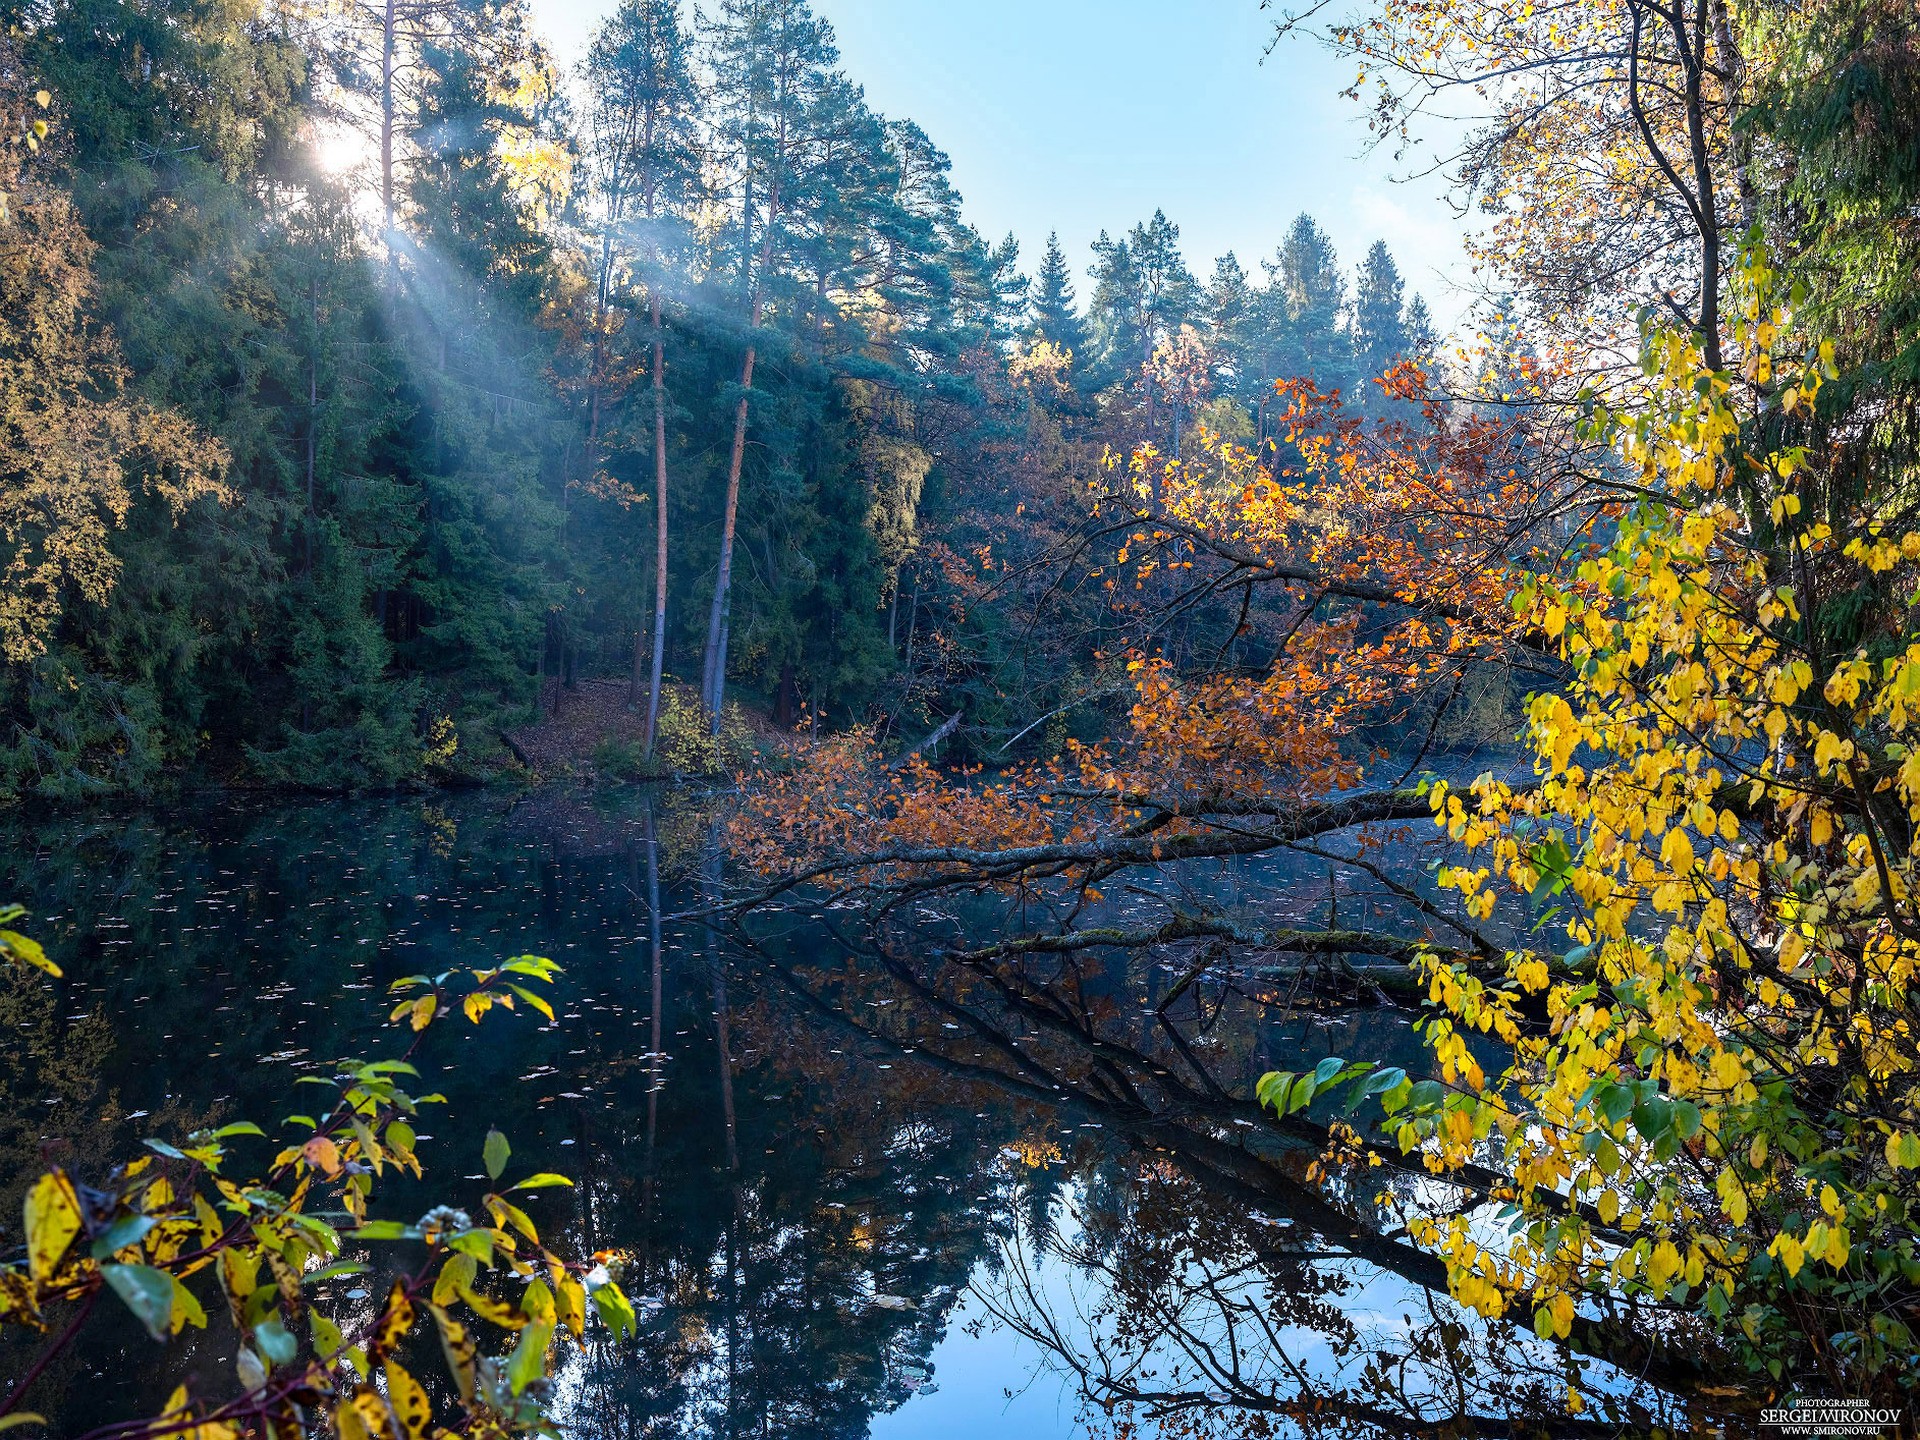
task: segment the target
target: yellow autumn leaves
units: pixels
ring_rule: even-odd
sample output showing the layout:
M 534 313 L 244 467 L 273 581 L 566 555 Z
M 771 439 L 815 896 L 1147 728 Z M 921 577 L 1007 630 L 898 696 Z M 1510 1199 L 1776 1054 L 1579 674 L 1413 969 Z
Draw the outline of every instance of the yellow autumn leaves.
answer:
M 1428 957 L 1433 1017 L 1424 1029 L 1450 1098 L 1434 1115 L 1399 1120 L 1401 1143 L 1437 1171 L 1493 1162 L 1513 1179 L 1515 1213 L 1500 1240 L 1467 1216 L 1425 1220 L 1416 1233 L 1446 1258 L 1454 1296 L 1489 1317 L 1526 1305 L 1540 1334 L 1565 1336 L 1583 1296 L 1677 1304 L 1756 1348 L 1792 1344 L 1783 1295 L 1820 1307 L 1822 1333 L 1847 1335 L 1849 1362 L 1869 1372 L 1912 1344 L 1897 1297 L 1920 1282 L 1912 1216 L 1920 1212 L 1920 1054 L 1911 1018 L 1920 933 L 1906 911 L 1920 864 L 1920 761 L 1906 736 L 1920 675 L 1920 625 L 1908 606 L 1920 538 L 1872 525 L 1843 547 L 1800 497 L 1823 473 L 1807 446 L 1748 454 L 1746 434 L 1793 435 L 1834 370 L 1831 347 L 1799 341 L 1762 254 L 1743 257 L 1743 338 L 1777 347 L 1764 364 L 1747 363 L 1743 412 L 1727 375 L 1708 373 L 1688 336 L 1650 335 L 1641 405 L 1629 411 L 1595 407 L 1594 425 L 1650 493 L 1566 583 L 1524 579 L 1513 602 L 1573 667 L 1572 684 L 1531 700 L 1526 737 L 1537 759 L 1533 783 L 1434 787 L 1434 819 L 1471 857 L 1440 876 L 1478 921 L 1503 889 L 1559 906 L 1555 923 L 1573 948 L 1559 967 L 1531 950 L 1510 955 L 1503 976 L 1485 981 Z M 1802 587 L 1818 598 L 1855 593 L 1884 616 L 1840 644 L 1814 627 Z M 1510 1059 L 1497 1084 L 1463 1061 L 1462 1033 L 1476 1029 L 1506 1041 Z

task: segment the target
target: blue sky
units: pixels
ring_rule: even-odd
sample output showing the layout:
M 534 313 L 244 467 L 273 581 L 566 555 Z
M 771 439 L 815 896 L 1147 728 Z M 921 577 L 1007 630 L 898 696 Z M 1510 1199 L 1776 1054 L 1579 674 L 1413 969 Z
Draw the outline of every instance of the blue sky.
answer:
M 914 119 L 949 156 L 969 219 L 991 238 L 1014 232 L 1029 271 L 1051 229 L 1057 229 L 1078 274 L 1091 262 L 1087 247 L 1101 229 L 1122 231 L 1160 206 L 1179 227 L 1190 265 L 1204 281 L 1216 255 L 1232 248 L 1249 271 L 1270 254 L 1293 216 L 1306 209 L 1328 230 L 1350 270 L 1374 239 L 1386 239 L 1412 289 L 1424 292 L 1443 326 L 1455 324 L 1464 307 L 1461 226 L 1433 181 L 1396 183 L 1397 166 L 1385 152 L 1369 156 L 1361 105 L 1338 95 L 1352 70 L 1308 42 L 1293 40 L 1263 59 L 1272 21 L 1256 0 L 814 0 L 816 11 L 833 24 L 847 71 L 883 114 Z M 562 60 L 570 63 L 611 0 L 533 0 L 535 12 Z

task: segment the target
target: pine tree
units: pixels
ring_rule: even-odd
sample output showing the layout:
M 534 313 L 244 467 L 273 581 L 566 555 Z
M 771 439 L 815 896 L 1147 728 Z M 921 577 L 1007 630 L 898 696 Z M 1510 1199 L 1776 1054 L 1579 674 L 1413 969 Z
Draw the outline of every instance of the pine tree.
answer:
M 669 555 L 669 519 L 663 289 L 667 283 L 664 257 L 677 247 L 668 232 L 698 188 L 696 128 L 701 97 L 692 78 L 689 37 L 681 25 L 678 0 L 626 0 L 596 33 L 583 68 L 588 106 L 589 174 L 601 206 L 601 241 L 591 342 L 587 468 L 590 480 L 597 469 L 602 405 L 608 366 L 611 288 L 616 261 L 616 236 L 627 249 L 638 221 L 649 311 L 655 522 L 654 593 L 642 750 L 649 762 L 654 753 L 663 684 Z M 635 631 L 633 690 L 641 684 L 640 631 Z
M 1051 232 L 1034 280 L 1029 302 L 1030 322 L 1029 334 L 1033 339 L 1047 341 L 1082 360 L 1086 344 L 1085 334 L 1077 308 L 1069 264 L 1060 246 L 1057 232 Z
M 1402 323 L 1406 338 L 1406 354 L 1411 361 L 1428 368 L 1436 362 L 1440 341 L 1440 337 L 1424 298 L 1416 293 L 1407 304 Z
M 1113 240 L 1103 229 L 1092 245 L 1095 262 L 1088 272 L 1094 283 L 1087 309 L 1088 376 L 1095 389 L 1103 389 L 1137 365 L 1147 346 L 1141 301 L 1141 282 L 1128 239 Z
M 841 73 L 826 74 L 805 119 L 806 129 L 794 159 L 785 205 L 784 266 L 777 261 L 766 274 L 775 289 L 769 298 L 794 338 L 808 340 L 816 355 L 842 354 L 861 348 L 868 329 L 855 318 L 876 308 L 890 311 L 913 338 L 902 337 L 904 351 L 933 334 L 946 310 L 952 282 L 944 254 L 943 222 L 950 220 L 959 229 L 957 202 L 946 185 L 947 159 L 914 127 L 891 127 L 867 104 L 863 91 Z M 903 194 L 910 186 L 918 203 L 909 205 Z
M 1384 241 L 1375 241 L 1359 269 L 1356 279 L 1350 329 L 1355 365 L 1356 402 L 1364 408 L 1378 411 L 1388 402 L 1377 381 L 1409 354 L 1408 336 L 1403 314 L 1404 284 Z
M 708 65 L 714 77 L 715 139 L 730 173 L 737 224 L 732 261 L 735 293 L 744 307 L 751 332 L 761 328 L 790 222 L 788 209 L 805 196 L 804 152 L 814 107 L 831 79 L 837 56 L 829 26 L 815 17 L 804 0 L 722 0 L 708 34 Z M 742 357 L 717 563 L 702 670 L 702 695 L 716 736 L 721 722 L 727 664 L 733 559 L 741 476 L 758 339 L 750 332 Z
M 1139 306 L 1146 350 L 1142 363 L 1151 361 L 1152 351 L 1173 337 L 1195 315 L 1200 299 L 1199 287 L 1186 265 L 1179 248 L 1179 229 L 1158 208 L 1149 222 L 1135 226 L 1129 237 L 1133 265 L 1140 284 Z
M 884 150 L 892 168 L 879 185 L 862 187 L 859 206 L 849 208 L 850 239 L 856 254 L 865 254 L 858 283 L 845 288 L 852 304 L 841 304 L 839 322 L 852 349 L 860 345 L 895 368 L 903 383 L 910 383 L 931 364 L 951 363 L 961 351 L 997 332 L 1004 300 L 999 289 L 1009 279 L 998 269 L 1003 260 L 962 217 L 960 198 L 950 182 L 951 161 L 914 122 L 884 121 Z M 884 316 L 884 324 L 866 323 L 864 316 Z
M 1178 247 L 1179 229 L 1158 209 L 1149 221 L 1135 225 L 1123 240 L 1114 241 L 1103 231 L 1094 246 L 1096 263 L 1091 272 L 1096 284 L 1089 305 L 1089 331 L 1101 385 L 1137 378 L 1143 385 L 1151 416 L 1154 393 L 1147 373 L 1154 351 L 1194 314 L 1199 298 L 1198 287 L 1185 264 Z
M 404 219 L 405 172 L 419 128 L 422 90 L 433 84 L 432 67 L 426 63 L 427 47 L 464 35 L 470 42 L 489 29 L 487 15 L 473 13 L 472 0 L 352 0 L 343 6 L 326 8 L 327 22 L 308 33 L 316 68 L 338 87 L 332 119 L 344 119 L 367 132 L 376 149 L 382 237 L 392 240 Z
M 1249 340 L 1255 299 L 1246 272 L 1232 251 L 1218 258 L 1204 298 L 1205 335 L 1222 387 L 1232 393 L 1243 393 L 1257 377 L 1250 374 Z
M 1312 217 L 1303 213 L 1295 219 L 1272 261 L 1262 263 L 1269 280 L 1258 309 L 1263 379 L 1307 378 L 1323 389 L 1345 388 L 1351 369 L 1351 343 L 1339 324 L 1346 290 L 1333 245 Z

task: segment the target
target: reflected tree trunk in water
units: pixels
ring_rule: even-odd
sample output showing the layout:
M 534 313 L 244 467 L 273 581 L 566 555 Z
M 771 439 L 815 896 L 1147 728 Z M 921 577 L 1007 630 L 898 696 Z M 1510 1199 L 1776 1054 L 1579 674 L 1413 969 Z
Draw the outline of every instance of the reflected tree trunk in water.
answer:
M 651 1278 L 653 1229 L 657 1174 L 658 1103 L 663 1081 L 663 945 L 659 875 L 659 849 L 655 826 L 653 798 L 650 794 L 642 813 L 642 838 L 646 869 L 645 892 L 648 920 L 650 971 L 650 1033 L 642 1201 L 643 1272 Z
M 710 977 L 719 1070 L 726 1166 L 732 1207 L 726 1237 L 727 1260 L 726 1285 L 727 1368 L 726 1435 L 736 1434 L 735 1395 L 740 1347 L 738 1305 L 740 1259 L 739 1249 L 742 1215 L 736 1111 L 732 1071 L 729 1006 L 724 966 L 715 929 L 709 924 L 704 948 Z M 701 865 L 703 901 L 710 912 L 717 912 L 722 902 L 722 854 L 718 821 L 709 824 Z

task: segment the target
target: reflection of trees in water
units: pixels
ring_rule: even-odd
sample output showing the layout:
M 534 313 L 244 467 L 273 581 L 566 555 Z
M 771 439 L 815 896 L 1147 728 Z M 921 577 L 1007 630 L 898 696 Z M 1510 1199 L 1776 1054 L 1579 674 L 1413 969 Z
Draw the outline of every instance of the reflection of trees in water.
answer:
M 380 1023 L 383 984 L 396 975 L 531 949 L 549 949 L 565 963 L 558 1030 L 522 1020 L 495 1045 L 437 1026 L 423 1067 L 452 1103 L 423 1125 L 428 1178 L 458 1189 L 490 1124 L 512 1137 L 516 1165 L 571 1173 L 580 1185 L 530 1198 L 544 1234 L 571 1257 L 606 1248 L 627 1257 L 626 1287 L 641 1308 L 642 1336 L 616 1349 L 599 1340 L 567 1361 L 559 1378 L 563 1407 L 581 1436 L 851 1435 L 911 1396 L 969 1274 L 995 1244 L 998 1209 L 979 1181 L 1016 1127 L 1005 1100 L 940 1087 L 815 1025 L 798 1026 L 790 1002 L 705 928 L 661 919 L 698 908 L 709 827 L 703 810 L 684 804 L 581 816 L 540 803 L 511 807 L 485 796 L 438 802 L 355 803 L 209 816 L 203 828 L 162 822 L 42 831 L 16 878 L 43 917 L 69 980 L 19 997 L 0 992 L 0 1014 L 21 1038 L 0 1075 L 7 1185 L 57 1130 L 83 1170 L 137 1151 L 141 1136 L 187 1129 L 213 1112 L 273 1124 L 299 1066 L 365 1048 Z M 126 1390 L 194 1370 L 227 1370 L 238 1342 L 221 1307 L 210 1306 L 210 1329 L 180 1336 L 166 1359 L 141 1336 L 101 1331 L 35 1394 L 63 1432 L 130 1412 Z M 140 1120 L 92 1130 L 80 1121 L 115 1102 L 152 1112 Z M 379 1198 L 404 1214 L 410 1189 L 388 1175 Z M 432 1384 L 439 1362 L 422 1358 L 417 1371 Z
M 757 1155 L 744 1144 L 740 1171 L 679 1172 L 669 1154 L 663 1165 L 667 1192 L 685 1184 L 708 1221 L 667 1226 L 651 1237 L 646 1275 L 630 1277 L 645 1299 L 638 1347 L 594 1346 L 561 1374 L 562 1415 L 581 1433 L 643 1436 L 762 1435 L 831 1437 L 862 1433 L 869 1418 L 904 1401 L 944 1328 L 947 1313 L 997 1234 L 977 1178 L 998 1147 L 991 1129 L 918 1124 L 897 1113 L 881 1119 L 894 1130 L 831 1159 L 803 1140 Z M 874 1113 L 863 1106 L 846 1115 L 818 1107 L 809 1117 L 844 1136 L 873 1136 Z M 775 1137 L 751 1123 L 752 1106 L 742 1112 L 742 1141 Z M 633 1230 L 615 1219 L 608 1227 L 637 1243 Z
M 49 830 L 17 878 L 45 916 L 70 979 L 25 1010 L 0 995 L 0 1014 L 28 1038 L 4 1084 L 8 1172 L 55 1127 L 101 1159 L 208 1117 L 273 1119 L 296 1067 L 367 1048 L 387 979 L 523 949 L 549 949 L 568 966 L 560 1029 L 520 1028 L 500 1047 L 435 1032 L 434 1082 L 454 1103 L 433 1117 L 428 1174 L 443 1179 L 469 1167 L 489 1123 L 511 1135 L 517 1162 L 575 1175 L 579 1190 L 543 1192 L 540 1225 L 574 1252 L 621 1251 L 644 1334 L 618 1351 L 597 1342 L 565 1364 L 559 1395 L 578 1435 L 842 1437 L 910 1398 L 966 1284 L 1022 1215 L 1026 1257 L 1070 1241 L 1092 1297 L 1107 1296 L 1114 1344 L 1144 1347 L 1174 1317 L 1200 1330 L 1228 1280 L 1166 1306 L 1190 1268 L 1222 1264 L 1267 1325 L 1346 1347 L 1356 1366 L 1472 1370 L 1492 1340 L 1427 1316 L 1409 1335 L 1357 1329 L 1336 1269 L 1310 1255 L 1359 1256 L 1412 1287 L 1444 1287 L 1436 1265 L 1295 1182 L 1317 1147 L 1264 1122 L 1245 1093 L 1252 1072 L 1318 1048 L 1374 1052 L 1406 1031 L 1404 1013 L 1344 1007 L 1353 989 L 1208 975 L 1168 998 L 1184 966 L 1080 953 L 963 965 L 952 959 L 961 933 L 898 929 L 884 947 L 848 943 L 815 915 L 745 951 L 674 917 L 715 893 L 708 815 L 689 802 L 586 813 L 541 798 L 514 806 L 478 799 L 346 804 L 220 815 L 198 830 L 153 824 Z M 153 1374 L 143 1341 L 76 1355 L 67 1417 L 116 1399 L 84 1376 Z M 1264 1412 L 1210 1371 L 1190 1385 L 1205 1397 L 1167 1417 L 1190 1428 L 1236 1397 L 1242 1414 L 1277 1416 L 1273 1376 L 1242 1358 L 1240 1382 L 1269 1385 Z M 33 1106 L 57 1092 L 91 1111 L 118 1090 L 121 1106 L 156 1113 L 110 1134 L 42 1117 Z M 227 1366 L 236 1342 L 217 1311 L 210 1332 L 177 1341 L 191 1365 Z M 238 1066 L 209 1056 L 282 1055 L 279 1064 Z M 1245 1217 L 1255 1208 L 1291 1225 L 1260 1227 Z M 1235 1336 L 1260 1333 L 1234 1311 Z
M 612 1089 L 613 1112 L 582 1110 L 601 1176 L 582 1198 L 593 1206 L 593 1235 L 628 1256 L 627 1286 L 642 1308 L 640 1340 L 617 1349 L 595 1342 L 559 1374 L 560 1414 L 576 1434 L 642 1437 L 756 1436 L 833 1437 L 863 1434 L 871 1417 L 909 1399 L 971 1273 L 997 1244 L 999 1204 L 980 1184 L 1009 1133 L 1006 1101 L 901 1066 L 875 1085 L 874 1057 L 797 1018 L 781 992 L 770 996 L 761 967 L 734 954 L 723 937 L 699 925 L 668 936 L 660 1009 L 651 1010 L 656 971 L 649 924 L 645 973 L 651 1013 L 630 1032 L 586 1040 L 588 1073 L 617 1074 L 623 1044 L 631 1083 Z M 689 908 L 718 894 L 717 848 L 702 841 L 683 870 L 692 888 L 664 901 Z M 658 858 L 645 844 L 636 857 L 636 894 L 655 894 Z M 635 1066 L 634 1040 L 647 1044 Z
M 1451 1304 L 1441 1263 L 1375 1223 L 1374 1194 L 1442 1184 L 1391 1150 L 1378 1151 L 1379 1166 L 1327 1187 L 1303 1183 L 1326 1141 L 1325 1126 L 1304 1117 L 1276 1125 L 1249 1094 L 1273 1028 L 1300 1019 L 1300 1011 L 1244 982 L 1221 982 L 1208 996 L 1193 985 L 1168 1006 L 1138 957 L 1100 957 L 1080 948 L 1053 955 L 988 955 L 956 945 L 944 924 L 905 923 L 890 915 L 852 929 L 830 913 L 758 945 L 806 1009 L 851 1031 L 892 1042 L 938 1073 L 1060 1107 L 1130 1143 L 1134 1164 L 1076 1175 L 1076 1224 L 1012 1249 L 994 1297 L 1000 1318 L 1053 1354 L 1097 1411 L 1150 1419 L 1175 1433 L 1510 1433 L 1516 1424 L 1554 1434 L 1604 1433 L 1680 1407 L 1665 1390 L 1691 1379 L 1684 1356 L 1631 1349 L 1600 1321 L 1576 1331 L 1586 1354 L 1484 1324 Z M 1062 1318 L 1053 1287 L 1033 1283 L 1040 1255 L 1080 1277 L 1089 1312 Z M 1363 1330 L 1352 1317 L 1383 1284 L 1394 1288 L 1394 1314 Z M 1591 1399 L 1588 1417 L 1564 1419 L 1569 1382 Z M 1303 1345 L 1330 1361 L 1316 1372 L 1297 1359 Z M 1463 1208 L 1486 1198 L 1472 1183 L 1456 1188 Z M 832 938 L 837 958 L 823 961 L 821 939 Z M 1355 1024 L 1351 1010 L 1333 1017 L 1337 1029 Z
M 1559 1419 L 1571 1373 L 1567 1356 L 1503 1326 L 1486 1327 L 1425 1287 L 1383 1284 L 1348 1257 L 1264 1216 L 1227 1205 L 1180 1169 L 1151 1157 L 1138 1163 L 1126 1191 L 1079 1191 L 1049 1234 L 1010 1237 L 1001 1260 L 974 1287 L 991 1320 L 1024 1336 L 1078 1389 L 1091 1429 L 1190 1437 L 1617 1434 L 1623 1421 L 1642 1431 L 1653 1417 L 1624 1403 L 1610 1416 L 1605 1399 L 1585 1422 Z

